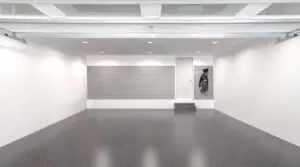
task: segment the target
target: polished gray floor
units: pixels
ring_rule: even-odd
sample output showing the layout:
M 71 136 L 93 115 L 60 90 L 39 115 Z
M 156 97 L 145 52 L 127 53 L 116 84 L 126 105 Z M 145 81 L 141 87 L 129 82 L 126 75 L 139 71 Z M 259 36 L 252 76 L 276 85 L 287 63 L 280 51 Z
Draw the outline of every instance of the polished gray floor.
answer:
M 300 167 L 300 148 L 297 147 L 226 116 L 216 111 L 209 110 L 197 111 L 197 113 L 175 113 L 171 111 L 140 111 L 136 110 L 132 111 L 106 111 L 90 110 L 79 114 L 18 141 L 4 147 L 0 149 L 0 166 L 3 167 Z

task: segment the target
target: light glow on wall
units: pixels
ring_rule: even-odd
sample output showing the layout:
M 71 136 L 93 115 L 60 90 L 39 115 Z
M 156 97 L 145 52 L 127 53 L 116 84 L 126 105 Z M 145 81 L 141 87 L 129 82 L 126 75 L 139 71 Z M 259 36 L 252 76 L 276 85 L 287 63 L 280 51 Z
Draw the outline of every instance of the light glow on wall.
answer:
M 121 64 L 117 61 L 113 60 L 102 60 L 96 63 L 98 66 L 118 66 Z
M 27 45 L 25 45 L 20 42 L 14 40 L 4 36 L 0 38 L 0 46 L 3 47 L 12 48 L 19 49 L 23 48 L 25 48 L 23 47 Z
M 46 56 L 40 57 L 41 61 L 38 65 L 42 67 L 41 70 L 50 76 L 53 77 L 57 79 L 61 79 L 64 75 L 63 71 L 67 70 L 67 64 L 65 64 L 64 55 L 60 53 L 50 49 L 46 48 L 44 48 L 44 55 Z M 56 78 L 57 77 L 59 78 Z
M 205 66 L 205 63 L 202 61 L 198 60 L 194 60 L 193 62 L 194 66 Z
M 143 60 L 139 62 L 136 64 L 139 66 L 162 66 L 162 62 L 155 60 Z
M 193 61 L 193 65 L 196 66 L 210 66 L 214 65 L 214 57 L 212 56 L 195 56 Z
M 23 57 L 25 57 L 21 54 L 17 54 L 9 49 L 4 48 L 0 50 L 0 73 L 7 74 L 14 72 L 21 66 Z
M 86 68 L 85 64 L 81 62 L 79 60 L 77 61 L 72 64 L 74 72 L 75 75 L 79 77 L 84 77 L 86 74 Z

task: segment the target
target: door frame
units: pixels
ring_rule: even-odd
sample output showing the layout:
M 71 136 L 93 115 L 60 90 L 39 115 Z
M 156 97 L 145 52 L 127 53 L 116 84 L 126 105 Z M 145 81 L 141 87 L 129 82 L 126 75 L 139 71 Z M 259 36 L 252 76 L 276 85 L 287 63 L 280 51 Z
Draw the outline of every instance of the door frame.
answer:
M 191 87 L 192 91 L 192 95 L 191 99 L 184 100 L 183 102 L 194 102 L 194 95 L 195 97 L 194 90 L 195 92 L 194 88 L 195 84 L 194 77 L 194 57 L 192 56 L 176 56 L 175 59 L 175 94 L 174 92 L 175 98 L 174 96 L 174 101 L 179 101 L 179 102 L 182 100 L 178 99 L 177 98 L 177 72 L 178 68 L 177 67 L 177 59 L 180 58 L 191 58 L 192 60 L 191 68 L 192 70 L 192 74 L 191 79 L 192 85 L 191 83 L 192 89 Z

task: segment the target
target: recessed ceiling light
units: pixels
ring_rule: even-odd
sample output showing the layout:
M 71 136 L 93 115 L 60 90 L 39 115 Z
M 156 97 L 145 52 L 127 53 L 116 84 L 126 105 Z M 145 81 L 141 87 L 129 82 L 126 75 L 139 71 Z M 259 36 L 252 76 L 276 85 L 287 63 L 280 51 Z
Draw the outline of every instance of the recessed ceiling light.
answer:
M 200 54 L 200 51 L 196 51 L 196 54 Z
M 86 41 L 82 41 L 83 44 L 88 44 L 88 42 Z
M 220 42 L 218 41 L 213 41 L 213 44 L 218 44 Z
M 148 41 L 148 44 L 152 44 L 153 42 L 152 41 Z
M 152 54 L 152 52 L 148 52 L 148 54 Z
M 100 54 L 104 54 L 103 50 L 102 52 L 101 50 Z

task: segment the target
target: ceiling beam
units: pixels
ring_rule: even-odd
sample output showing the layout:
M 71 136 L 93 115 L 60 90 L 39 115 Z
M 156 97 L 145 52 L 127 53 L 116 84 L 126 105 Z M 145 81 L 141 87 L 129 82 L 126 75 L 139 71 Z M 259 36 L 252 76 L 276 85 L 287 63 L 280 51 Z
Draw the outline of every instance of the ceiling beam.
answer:
M 39 33 L 33 32 L 34 33 L 28 32 L 24 32 L 26 33 L 18 33 L 18 35 L 24 37 L 26 40 L 26 37 L 34 37 L 55 38 L 81 38 L 85 39 L 90 38 L 90 39 L 97 38 L 106 38 L 104 39 L 111 38 L 125 38 L 136 39 L 145 38 L 149 39 L 149 38 L 153 39 L 157 38 L 161 39 L 165 39 L 172 38 L 170 39 L 178 38 L 182 38 L 187 39 L 185 38 L 194 39 L 199 39 L 203 38 L 205 39 L 226 38 L 252 38 L 250 39 L 257 38 L 275 38 L 283 36 L 286 33 L 282 32 L 265 32 L 261 33 L 257 32 L 250 33 L 244 32 L 227 33 L 211 32 L 212 33 L 207 32 L 204 34 L 192 34 L 180 33 L 182 34 L 174 33 L 131 33 L 123 34 L 125 33 L 116 34 L 118 33 L 113 34 L 91 33 L 90 34 L 86 33 L 42 33 L 44 32 Z
M 236 24 L 238 23 L 232 24 L 157 24 L 153 26 L 156 28 L 149 28 L 149 24 L 47 24 L 43 24 L 35 23 L 37 24 L 19 23 L 0 23 L 0 27 L 2 27 L 11 31 L 18 33 L 26 34 L 34 36 L 40 34 L 50 35 L 54 38 L 58 35 L 68 36 L 71 38 L 78 35 L 85 36 L 90 38 L 97 37 L 127 37 L 138 38 L 142 36 L 146 37 L 147 36 L 153 38 L 161 36 L 167 37 L 176 36 L 180 36 L 190 38 L 211 37 L 220 36 L 223 34 L 240 34 L 251 35 L 255 34 L 264 36 L 271 33 L 275 34 L 288 32 L 297 28 L 300 26 L 300 23 L 286 23 L 278 24 L 274 23 L 258 24 Z
M 151 19 L 160 18 L 161 14 L 162 5 L 160 4 L 140 4 L 141 12 L 142 17 L 144 18 Z
M 226 7 L 224 7 L 220 13 L 220 15 L 229 16 L 235 15 L 235 14 L 239 12 L 241 8 L 245 7 L 245 4 L 227 4 Z
M 268 23 L 300 23 L 300 15 L 274 16 L 262 16 L 258 15 L 250 18 L 246 17 L 240 17 L 224 16 L 216 17 L 218 16 L 196 17 L 160 17 L 160 19 L 144 19 L 139 16 L 131 17 L 76 17 L 64 17 L 60 19 L 52 19 L 46 16 L 24 16 L 4 15 L 0 15 L 0 23 L 25 23 L 29 24 L 42 23 L 61 24 L 66 23 L 70 24 L 73 23 L 80 24 L 78 23 L 91 24 L 139 24 L 143 23 L 152 24 L 173 24 L 177 23 L 182 24 L 222 24 L 241 23 L 245 24 L 250 23 L 263 23 L 261 24 Z
M 58 4 L 55 6 L 59 7 L 59 9 L 67 15 L 75 15 L 79 13 L 77 9 L 75 8 L 70 4 Z
M 249 4 L 242 9 L 241 11 L 236 14 L 236 17 L 251 17 L 255 16 L 265 9 L 269 7 L 271 4 L 272 3 L 268 3 L 264 4 Z
M 66 14 L 57 8 L 55 5 L 51 4 L 38 4 L 32 3 L 34 4 L 30 4 L 44 14 L 51 17 L 66 17 Z
M 136 4 L 147 3 L 166 4 L 239 4 L 244 3 L 248 4 L 257 3 L 300 3 L 300 0 L 14 0 L 13 3 L 34 3 L 38 4 L 42 3 L 47 4 Z M 0 3 L 12 3 L 12 1 L 10 0 L 0 0 Z

